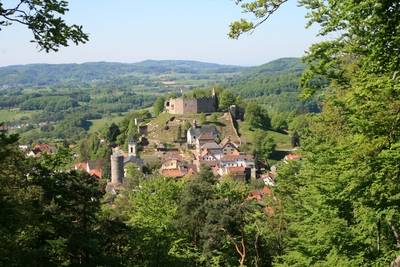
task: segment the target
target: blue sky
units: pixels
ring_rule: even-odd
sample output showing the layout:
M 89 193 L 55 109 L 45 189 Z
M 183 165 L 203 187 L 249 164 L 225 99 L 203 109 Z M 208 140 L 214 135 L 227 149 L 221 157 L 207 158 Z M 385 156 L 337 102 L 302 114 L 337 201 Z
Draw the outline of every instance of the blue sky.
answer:
M 90 40 L 87 44 L 62 48 L 56 53 L 39 52 L 35 44 L 29 42 L 32 38 L 31 32 L 23 27 L 18 25 L 9 26 L 0 31 L 0 66 L 6 65 L 34 63 L 78 63 L 92 61 L 134 62 L 149 59 L 187 59 L 226 64 L 243 65 L 258 65 L 282 57 L 301 57 L 310 45 L 318 40 L 316 36 L 317 28 L 305 29 L 306 20 L 304 8 L 297 7 L 296 1 L 290 1 L 265 24 L 258 29 L 251 35 L 244 34 L 239 40 L 228 39 L 227 35 L 230 22 L 243 16 L 240 10 L 232 0 L 157 0 L 150 1 L 128 0 L 107 1 L 103 0 L 70 0 L 70 11 L 66 17 L 68 22 L 83 25 L 85 31 L 90 34 Z

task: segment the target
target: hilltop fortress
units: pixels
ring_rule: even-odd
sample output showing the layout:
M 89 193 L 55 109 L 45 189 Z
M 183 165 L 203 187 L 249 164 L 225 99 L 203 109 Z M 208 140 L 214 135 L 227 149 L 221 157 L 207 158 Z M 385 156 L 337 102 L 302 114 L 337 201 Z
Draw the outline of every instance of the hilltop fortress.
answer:
M 184 97 L 174 98 L 170 99 L 165 102 L 165 109 L 168 113 L 173 114 L 177 114 L 200 113 L 211 113 L 217 111 L 217 97 L 213 88 L 212 95 L 208 97 L 194 98 L 188 98 Z

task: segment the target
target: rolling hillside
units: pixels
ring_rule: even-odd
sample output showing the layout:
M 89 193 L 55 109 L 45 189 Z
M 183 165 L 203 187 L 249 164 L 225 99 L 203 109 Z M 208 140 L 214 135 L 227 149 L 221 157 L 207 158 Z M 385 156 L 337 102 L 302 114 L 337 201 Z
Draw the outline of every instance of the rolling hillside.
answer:
M 74 82 L 75 83 L 88 83 L 96 81 L 131 80 L 148 75 L 158 75 L 171 73 L 192 75 L 199 78 L 199 75 L 233 73 L 237 73 L 244 69 L 244 67 L 223 65 L 195 61 L 175 60 L 147 60 L 141 62 L 129 64 L 125 63 L 98 62 L 94 62 L 79 64 L 39 64 L 19 65 L 0 67 L 0 87 L 25 86 L 47 86 Z
M 243 98 L 253 100 L 266 106 L 269 111 L 274 112 L 288 112 L 297 111 L 318 112 L 319 110 L 316 100 L 312 100 L 304 101 L 299 98 L 299 86 L 300 78 L 305 68 L 305 66 L 299 58 L 283 58 L 255 67 L 243 70 L 240 75 L 230 79 L 225 86 Z

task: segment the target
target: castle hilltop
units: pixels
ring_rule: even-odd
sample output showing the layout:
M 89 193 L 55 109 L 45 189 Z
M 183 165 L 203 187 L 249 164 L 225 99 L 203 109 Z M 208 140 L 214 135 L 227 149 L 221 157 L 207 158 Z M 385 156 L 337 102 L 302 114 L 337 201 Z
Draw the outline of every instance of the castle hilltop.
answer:
M 175 98 L 170 99 L 165 102 L 165 109 L 168 113 L 173 114 L 177 114 L 200 113 L 211 113 L 217 111 L 217 101 L 216 94 L 213 88 L 212 95 L 208 97 L 192 98 L 183 97 Z

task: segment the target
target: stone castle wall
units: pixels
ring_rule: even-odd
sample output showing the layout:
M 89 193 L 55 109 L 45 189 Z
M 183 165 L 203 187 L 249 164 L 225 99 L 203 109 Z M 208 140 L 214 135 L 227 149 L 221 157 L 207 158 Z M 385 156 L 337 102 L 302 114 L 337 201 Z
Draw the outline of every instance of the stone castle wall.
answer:
M 197 99 L 197 113 L 211 113 L 216 111 L 216 101 L 215 97 L 205 97 Z
M 181 98 L 170 99 L 166 102 L 165 109 L 171 114 L 177 114 L 200 113 L 210 113 L 216 111 L 216 101 L 215 97 L 205 97 L 196 99 L 194 98 L 187 98 L 179 97 Z

